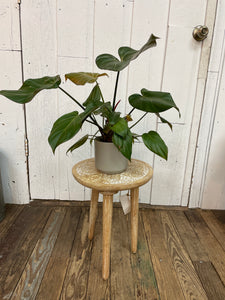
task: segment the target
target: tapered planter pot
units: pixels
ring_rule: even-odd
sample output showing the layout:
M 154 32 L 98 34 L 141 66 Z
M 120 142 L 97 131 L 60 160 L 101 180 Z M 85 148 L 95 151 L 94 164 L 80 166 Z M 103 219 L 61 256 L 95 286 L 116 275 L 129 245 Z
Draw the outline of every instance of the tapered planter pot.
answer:
M 95 139 L 95 168 L 104 173 L 111 174 L 117 174 L 122 172 L 126 170 L 128 165 L 128 161 L 121 153 L 116 147 L 113 143 L 107 142 L 103 142 L 97 139 Z

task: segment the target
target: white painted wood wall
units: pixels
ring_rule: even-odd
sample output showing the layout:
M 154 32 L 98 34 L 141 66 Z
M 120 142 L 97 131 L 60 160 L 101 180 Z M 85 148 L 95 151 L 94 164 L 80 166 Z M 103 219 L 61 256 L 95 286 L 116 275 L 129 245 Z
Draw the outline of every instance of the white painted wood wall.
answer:
M 212 181 L 213 173 L 209 171 L 213 162 L 213 155 L 219 156 L 215 152 L 217 140 L 222 138 L 222 108 L 216 115 L 216 102 L 223 106 L 222 84 L 224 45 L 221 41 L 224 37 L 223 13 L 218 11 L 208 79 L 207 73 L 217 0 L 162 0 L 158 1 L 148 0 L 135 1 L 121 0 L 87 0 L 83 1 L 55 0 L 20 0 L 21 20 L 17 0 L 1 0 L 0 9 L 0 89 L 10 88 L 15 89 L 20 86 L 23 78 L 38 77 L 78 71 L 98 71 L 93 60 L 97 55 L 106 52 L 116 55 L 118 47 L 128 44 L 137 49 L 146 41 L 151 32 L 160 37 L 157 47 L 146 52 L 126 70 L 121 75 L 118 94 L 118 98 L 123 100 L 119 108 L 124 112 L 128 112 L 130 108 L 128 103 L 124 101 L 131 93 L 138 92 L 143 87 L 153 90 L 170 91 L 180 109 L 182 117 L 171 111 L 164 114 L 173 124 L 173 132 L 153 117 L 144 119 L 136 129 L 136 133 L 152 129 L 158 130 L 169 146 L 169 160 L 165 162 L 151 154 L 142 144 L 136 144 L 132 156 L 144 160 L 154 166 L 154 179 L 141 189 L 140 200 L 144 203 L 167 205 L 189 205 L 193 207 L 214 207 L 213 203 L 205 197 Z M 71 174 L 72 165 L 80 160 L 93 156 L 93 150 L 88 143 L 67 157 L 64 153 L 70 143 L 61 146 L 54 157 L 47 142 L 48 135 L 55 119 L 61 115 L 75 109 L 73 102 L 59 91 L 50 90 L 40 93 L 33 102 L 26 105 L 26 123 L 29 142 L 29 176 L 31 199 L 90 200 L 90 192 L 74 181 Z M 25 123 L 23 107 L 8 101 L 0 97 L 0 132 L 1 136 L 0 151 L 0 165 L 6 202 L 19 203 L 29 203 L 29 195 L 26 171 L 26 158 L 24 154 Z M 209 37 L 202 43 L 196 42 L 192 37 L 193 26 L 206 23 L 210 31 Z M 83 102 L 92 87 L 78 87 L 68 82 L 62 86 Z M 106 99 L 111 99 L 115 75 L 109 72 L 110 78 L 101 78 L 100 82 Z M 207 136 L 207 146 L 212 145 L 207 155 L 207 166 L 203 157 L 205 138 Z M 216 195 L 216 207 L 225 208 L 221 195 Z M 218 134 L 211 134 L 213 125 L 218 124 Z M 213 91 L 217 98 L 212 106 L 210 101 Z M 94 131 L 88 124 L 82 133 Z M 222 190 L 225 186 L 221 179 L 217 182 Z M 212 116 L 210 125 L 206 124 L 208 115 Z M 204 185 L 199 183 L 200 177 L 204 178 Z M 219 7 L 224 7 L 223 3 L 219 0 Z M 196 153 L 197 137 L 199 149 Z M 141 115 L 137 112 L 134 119 Z M 205 94 L 206 78 L 207 86 Z

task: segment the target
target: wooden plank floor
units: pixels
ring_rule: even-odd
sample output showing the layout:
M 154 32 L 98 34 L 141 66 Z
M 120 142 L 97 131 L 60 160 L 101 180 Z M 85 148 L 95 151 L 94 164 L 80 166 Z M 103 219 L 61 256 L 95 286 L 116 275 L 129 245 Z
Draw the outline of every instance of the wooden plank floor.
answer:
M 7 205 L 5 218 L 0 224 L 0 300 L 11 299 L 15 300 L 24 299 L 54 300 L 81 299 L 99 300 L 104 299 L 130 300 L 135 299 L 166 299 L 170 300 L 195 299 L 225 300 L 225 211 L 211 211 L 165 208 L 150 208 L 140 209 L 139 222 L 138 251 L 136 255 L 130 253 L 130 227 L 129 216 L 124 216 L 121 207 L 114 207 L 113 217 L 111 253 L 111 270 L 109 280 L 103 281 L 101 277 L 102 231 L 102 210 L 100 206 L 93 242 L 88 241 L 88 214 L 89 210 L 88 206 L 59 202 L 35 201 L 29 205 Z

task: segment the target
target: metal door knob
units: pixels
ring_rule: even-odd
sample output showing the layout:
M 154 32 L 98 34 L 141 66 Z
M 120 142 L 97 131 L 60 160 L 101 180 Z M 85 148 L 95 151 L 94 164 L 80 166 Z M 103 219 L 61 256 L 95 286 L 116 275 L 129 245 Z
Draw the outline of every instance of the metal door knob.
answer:
M 195 27 L 192 33 L 193 37 L 196 41 L 203 41 L 206 37 L 207 39 L 207 37 L 209 30 L 207 26 L 201 25 L 199 25 Z

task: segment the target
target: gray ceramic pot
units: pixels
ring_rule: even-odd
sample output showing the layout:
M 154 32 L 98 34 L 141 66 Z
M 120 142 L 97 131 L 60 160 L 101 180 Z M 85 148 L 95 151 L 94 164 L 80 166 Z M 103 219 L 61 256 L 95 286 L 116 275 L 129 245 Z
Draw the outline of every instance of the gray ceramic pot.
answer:
M 98 170 L 104 173 L 111 174 L 117 174 L 122 172 L 126 170 L 128 165 L 128 161 L 120 152 L 113 143 L 107 142 L 103 142 L 97 139 L 95 139 L 95 165 Z

